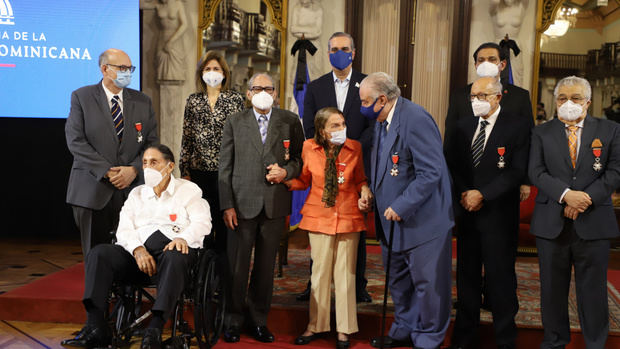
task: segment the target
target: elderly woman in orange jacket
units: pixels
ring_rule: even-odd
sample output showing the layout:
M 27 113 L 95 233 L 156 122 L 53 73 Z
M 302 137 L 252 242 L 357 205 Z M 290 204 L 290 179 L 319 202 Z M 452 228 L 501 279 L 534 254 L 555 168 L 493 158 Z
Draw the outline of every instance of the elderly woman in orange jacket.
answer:
M 355 275 L 357 248 L 360 232 L 366 229 L 363 215 L 358 206 L 359 199 L 369 203 L 372 195 L 368 187 L 364 172 L 361 146 L 359 142 L 346 138 L 346 130 L 344 116 L 337 108 L 329 107 L 318 111 L 315 118 L 315 137 L 305 141 L 302 152 L 303 168 L 300 176 L 285 183 L 291 190 L 302 190 L 311 185 L 311 190 L 301 211 L 303 217 L 299 227 L 309 231 L 309 238 L 313 263 L 312 269 L 309 323 L 305 332 L 295 340 L 295 344 L 301 345 L 308 344 L 322 333 L 330 331 L 330 304 L 332 278 L 335 284 L 337 333 L 338 332 L 337 348 L 348 348 L 350 344 L 348 335 L 358 331 L 356 308 Z

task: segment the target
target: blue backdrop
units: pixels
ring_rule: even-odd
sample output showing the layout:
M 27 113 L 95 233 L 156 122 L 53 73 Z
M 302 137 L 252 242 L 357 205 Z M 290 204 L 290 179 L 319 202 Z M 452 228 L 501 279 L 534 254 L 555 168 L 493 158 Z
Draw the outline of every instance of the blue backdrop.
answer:
M 132 77 L 131 88 L 140 89 L 140 81 L 139 0 L 0 0 L 0 116 L 9 117 L 25 117 L 66 118 L 69 113 L 71 92 L 82 86 L 96 83 L 102 78 L 98 66 L 98 55 L 108 48 L 118 48 L 128 53 L 133 63 L 137 68 Z

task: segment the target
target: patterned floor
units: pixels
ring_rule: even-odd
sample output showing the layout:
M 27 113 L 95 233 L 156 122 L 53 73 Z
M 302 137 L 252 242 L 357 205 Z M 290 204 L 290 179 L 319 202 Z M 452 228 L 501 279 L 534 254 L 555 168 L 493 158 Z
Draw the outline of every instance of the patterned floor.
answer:
M 542 328 L 540 313 L 539 297 L 540 293 L 538 265 L 534 258 L 530 258 L 526 262 L 518 261 L 516 267 L 518 282 L 518 295 L 520 308 L 516 318 L 517 326 Z M 283 277 L 275 280 L 273 303 L 292 307 L 308 307 L 307 302 L 299 302 L 295 300 L 295 295 L 305 289 L 308 278 L 310 250 L 290 249 L 288 256 L 288 266 L 284 266 Z M 373 299 L 372 303 L 358 304 L 358 312 L 381 312 L 384 291 L 383 287 L 385 275 L 382 268 L 381 255 L 374 253 L 369 253 L 367 257 L 367 268 L 368 290 Z M 609 282 L 608 287 L 608 299 L 610 311 L 610 332 L 620 334 L 620 292 Z M 571 286 L 569 301 L 570 320 L 572 329 L 579 329 L 574 283 Z M 492 322 L 492 317 L 490 311 L 481 310 L 481 321 Z M 456 299 L 455 273 L 456 265 L 453 259 L 453 299 Z M 393 310 L 392 300 L 388 298 L 388 312 Z M 455 315 L 455 310 L 451 316 Z

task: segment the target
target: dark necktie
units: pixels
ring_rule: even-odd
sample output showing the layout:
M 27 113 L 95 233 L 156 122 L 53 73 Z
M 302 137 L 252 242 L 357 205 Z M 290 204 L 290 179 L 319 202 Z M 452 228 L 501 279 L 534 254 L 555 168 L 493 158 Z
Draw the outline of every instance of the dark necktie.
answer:
M 117 137 L 121 140 L 122 138 L 124 127 L 123 117 L 119 102 L 119 96 L 115 95 L 111 100 L 112 104 L 111 113 L 112 113 L 113 121 Z
M 480 129 L 478 134 L 471 148 L 474 168 L 478 166 L 482 155 L 484 150 L 484 146 L 486 135 L 485 129 L 489 122 L 483 119 L 480 123 Z
M 266 139 L 268 127 L 268 120 L 265 114 L 260 114 L 258 122 L 259 124 L 259 129 L 261 136 L 262 143 L 264 144 Z

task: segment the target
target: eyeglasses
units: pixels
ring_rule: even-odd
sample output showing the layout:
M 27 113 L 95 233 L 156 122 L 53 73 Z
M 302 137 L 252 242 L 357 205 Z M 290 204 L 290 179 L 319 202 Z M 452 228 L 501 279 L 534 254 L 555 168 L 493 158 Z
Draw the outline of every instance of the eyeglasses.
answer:
M 275 90 L 275 88 L 271 86 L 264 86 L 266 87 L 260 86 L 254 86 L 250 88 L 251 91 L 255 93 L 259 93 L 262 91 L 264 91 L 268 93 L 273 93 Z
M 571 96 L 570 99 L 573 103 L 581 103 L 585 98 L 581 96 L 577 95 L 573 96 Z M 561 104 L 565 103 L 568 99 L 566 96 L 560 96 L 556 98 L 556 101 Z
M 470 96 L 470 100 L 473 101 L 476 97 L 479 101 L 483 101 L 488 99 L 486 98 L 490 96 L 494 96 L 497 94 L 492 94 L 481 93 L 477 94 L 471 94 Z
M 135 70 L 136 68 L 137 67 L 133 66 L 117 65 L 113 64 L 107 64 L 105 65 L 116 67 L 119 71 L 124 72 L 128 71 L 129 70 L 132 74 Z

